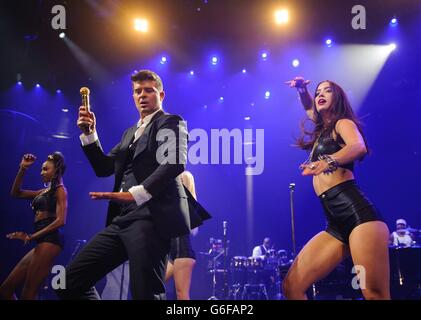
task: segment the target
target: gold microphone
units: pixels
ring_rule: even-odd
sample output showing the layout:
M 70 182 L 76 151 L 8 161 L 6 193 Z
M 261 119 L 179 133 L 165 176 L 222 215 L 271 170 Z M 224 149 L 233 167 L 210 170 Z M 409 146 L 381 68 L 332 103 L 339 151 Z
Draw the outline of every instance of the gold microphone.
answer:
M 80 90 L 81 97 L 82 101 L 82 104 L 85 108 L 87 112 L 90 112 L 90 107 L 89 96 L 90 92 L 89 88 L 85 87 L 82 87 Z M 90 126 L 88 125 L 86 126 L 85 127 L 85 134 L 89 134 L 90 130 Z
M 80 92 L 82 100 L 82 104 L 86 109 L 87 112 L 90 112 L 90 105 L 89 98 L 90 92 L 89 88 L 85 87 L 82 87 L 80 90 Z

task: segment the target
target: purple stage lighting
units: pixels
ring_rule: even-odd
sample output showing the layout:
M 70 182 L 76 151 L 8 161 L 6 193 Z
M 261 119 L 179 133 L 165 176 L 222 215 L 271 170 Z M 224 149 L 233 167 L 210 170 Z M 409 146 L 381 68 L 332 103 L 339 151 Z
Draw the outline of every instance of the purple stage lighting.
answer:
M 332 47 L 333 43 L 332 39 L 328 38 L 330 39 L 326 39 L 325 43 L 327 47 Z
M 398 25 L 398 21 L 396 17 L 394 17 L 390 20 L 389 25 L 392 27 L 396 27 Z
M 262 52 L 261 55 L 261 57 L 263 61 L 267 60 L 268 56 L 268 53 L 266 52 Z

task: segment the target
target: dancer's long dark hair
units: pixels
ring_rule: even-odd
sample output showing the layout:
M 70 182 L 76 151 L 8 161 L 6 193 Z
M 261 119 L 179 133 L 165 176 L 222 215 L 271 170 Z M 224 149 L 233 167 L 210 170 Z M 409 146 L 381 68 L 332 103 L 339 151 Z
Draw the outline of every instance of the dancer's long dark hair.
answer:
M 316 92 L 321 83 L 328 82 L 332 90 L 332 97 L 333 95 L 332 105 L 326 110 L 322 110 L 323 114 L 319 113 L 314 103 L 313 102 L 314 128 L 311 132 L 305 129 L 305 119 L 301 123 L 301 135 L 297 140 L 297 145 L 304 150 L 310 150 L 322 132 L 331 134 L 338 120 L 343 119 L 347 119 L 351 120 L 355 123 L 363 138 L 368 152 L 368 144 L 361 128 L 361 123 L 354 113 L 347 97 L 343 89 L 337 84 L 329 80 L 319 82 L 316 88 Z M 323 118 L 327 120 L 325 124 Z
M 56 189 L 59 183 L 60 179 L 64 174 L 66 167 L 64 160 L 64 157 L 62 153 L 58 151 L 56 151 L 48 156 L 47 161 L 48 161 L 52 162 L 55 168 L 55 173 L 51 181 L 51 188 L 52 190 Z

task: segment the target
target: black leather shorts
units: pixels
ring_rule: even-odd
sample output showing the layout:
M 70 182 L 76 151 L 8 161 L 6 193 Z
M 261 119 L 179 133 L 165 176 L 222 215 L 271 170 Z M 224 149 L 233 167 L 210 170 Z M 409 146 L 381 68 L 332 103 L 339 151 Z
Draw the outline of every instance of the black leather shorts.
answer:
M 35 240 L 37 244 L 40 243 L 44 242 L 48 242 L 53 243 L 60 246 L 63 250 L 64 244 L 64 239 L 59 229 L 56 230 L 45 235 Z M 48 218 L 37 221 L 34 224 L 34 233 L 42 229 L 43 229 L 50 224 L 57 218 L 53 217 L 48 217 Z
M 373 204 L 363 193 L 359 188 L 355 180 L 349 180 L 335 186 L 321 194 L 319 197 L 323 206 L 326 218 L 327 218 L 327 226 L 325 231 L 344 243 L 349 244 L 349 237 L 353 229 L 357 226 L 366 222 L 373 221 L 384 221 L 384 219 Z
M 183 236 L 171 239 L 170 249 L 170 253 L 169 258 L 172 263 L 175 259 L 180 258 L 188 258 L 195 259 L 195 253 L 192 247 L 190 239 L 190 234 L 188 234 Z

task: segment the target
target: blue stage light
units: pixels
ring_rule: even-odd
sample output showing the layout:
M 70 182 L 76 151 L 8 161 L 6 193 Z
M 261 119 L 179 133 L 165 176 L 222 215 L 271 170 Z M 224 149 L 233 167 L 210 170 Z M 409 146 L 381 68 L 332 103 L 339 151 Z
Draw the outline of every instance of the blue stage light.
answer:
M 396 27 L 398 25 L 398 21 L 396 17 L 395 17 L 391 19 L 389 23 L 390 26 L 392 27 Z
M 266 52 L 262 52 L 261 55 L 262 60 L 265 60 L 263 61 L 267 60 L 268 56 L 268 53 Z
M 328 38 L 330 39 L 326 39 L 325 43 L 327 46 L 328 47 L 332 47 L 333 43 L 332 39 Z

